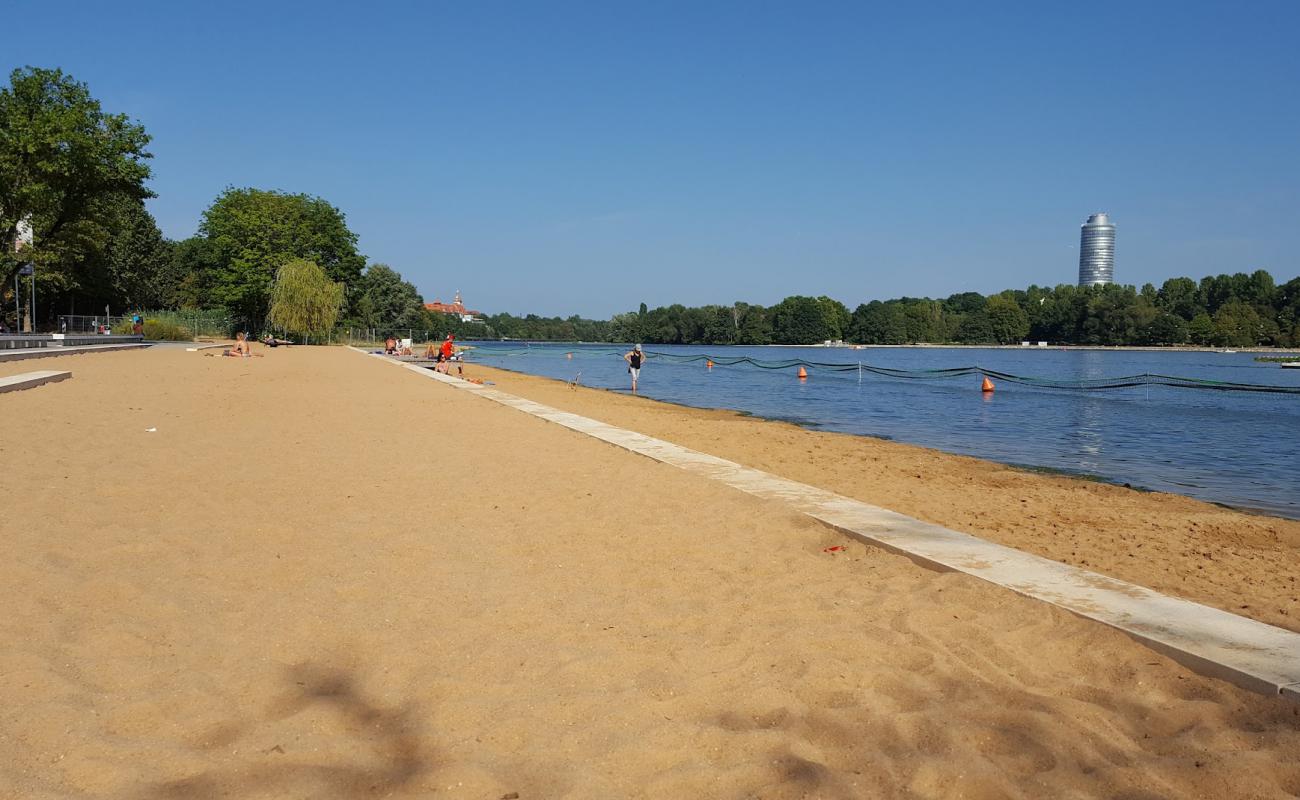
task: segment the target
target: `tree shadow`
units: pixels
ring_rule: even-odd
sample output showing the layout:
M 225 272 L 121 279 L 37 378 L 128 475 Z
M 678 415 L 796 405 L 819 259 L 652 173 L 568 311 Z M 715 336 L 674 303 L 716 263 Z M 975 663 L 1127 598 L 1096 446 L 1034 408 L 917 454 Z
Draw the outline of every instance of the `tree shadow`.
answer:
M 433 753 L 420 734 L 419 716 L 412 702 L 388 709 L 371 703 L 359 691 L 354 671 L 305 663 L 286 669 L 287 691 L 270 706 L 266 720 L 279 721 L 311 709 L 325 708 L 341 716 L 355 744 L 353 763 L 314 763 L 287 753 L 279 744 L 258 754 L 272 760 L 257 765 L 243 761 L 182 779 L 152 785 L 142 797 L 154 800 L 172 800 L 179 798 L 239 797 L 255 793 L 310 791 L 309 796 L 321 798 L 349 798 L 372 795 L 386 796 L 410 784 L 433 767 Z M 258 723 L 235 721 L 209 734 L 200 750 L 228 746 L 249 732 Z

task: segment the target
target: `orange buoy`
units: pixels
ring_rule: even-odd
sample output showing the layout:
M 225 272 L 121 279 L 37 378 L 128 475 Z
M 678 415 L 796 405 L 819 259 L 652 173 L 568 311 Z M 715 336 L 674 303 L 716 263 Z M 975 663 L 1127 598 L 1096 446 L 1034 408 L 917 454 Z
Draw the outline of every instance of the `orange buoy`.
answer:
M 984 377 L 982 382 L 981 391 L 985 393 L 990 393 L 995 390 L 995 386 L 991 380 L 987 377 L 988 376 Z
M 806 369 L 801 365 L 799 368 L 797 376 L 800 380 L 806 380 L 808 376 Z
M 713 368 L 714 364 L 715 363 L 710 360 L 706 360 L 706 367 L 711 370 Z

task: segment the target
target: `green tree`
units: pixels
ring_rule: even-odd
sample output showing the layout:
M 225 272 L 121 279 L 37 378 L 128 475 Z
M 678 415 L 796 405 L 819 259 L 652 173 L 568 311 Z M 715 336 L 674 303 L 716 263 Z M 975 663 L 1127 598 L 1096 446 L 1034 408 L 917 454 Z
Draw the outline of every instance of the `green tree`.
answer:
M 989 298 L 984 312 L 987 316 L 994 340 L 1002 344 L 1007 344 L 1022 341 L 1029 331 L 1029 321 L 1025 312 L 1013 299 L 999 295 Z
M 853 313 L 850 324 L 850 340 L 856 343 L 894 345 L 906 343 L 908 338 L 907 316 L 901 304 L 896 302 L 885 303 L 877 300 L 866 304 L 860 304 Z
M 401 274 L 386 265 L 376 263 L 369 266 L 357 285 L 358 297 L 353 300 L 354 314 L 363 325 L 376 327 L 387 326 L 398 328 L 414 328 L 422 326 L 423 299 L 414 286 L 402 278 Z
M 968 344 L 986 344 L 996 342 L 996 336 L 990 319 L 986 310 L 980 310 L 964 314 L 955 336 L 958 342 Z
M 1181 344 L 1189 340 L 1188 324 L 1182 317 L 1165 310 L 1157 310 L 1154 316 L 1141 332 L 1140 344 L 1149 345 L 1172 345 Z
M 851 316 L 846 306 L 839 301 L 826 296 L 818 296 L 817 301 L 821 309 L 823 319 L 829 332 L 827 339 L 842 340 L 846 338 L 850 325 Z
M 109 285 L 116 305 L 132 308 L 160 308 L 170 306 L 176 289 L 171 264 L 172 246 L 163 236 L 154 219 L 140 199 L 123 197 L 119 200 L 110 228 L 110 236 L 102 254 L 102 259 Z
M 742 345 L 762 345 L 769 344 L 772 340 L 771 316 L 768 309 L 760 305 L 736 302 L 733 306 L 733 316 L 736 328 L 734 343 Z
M 1234 299 L 1222 305 L 1213 317 L 1214 329 L 1214 344 L 1224 346 L 1253 346 L 1266 340 L 1266 333 L 1263 327 L 1261 318 L 1253 307 L 1244 301 Z
M 906 330 L 906 342 L 943 342 L 949 340 L 950 336 L 942 304 L 927 298 L 903 302 Z
M 214 288 L 218 270 L 218 255 L 216 249 L 206 237 L 195 236 L 172 244 L 167 284 L 173 287 L 168 305 L 189 309 L 211 308 L 216 304 Z
M 1197 284 L 1189 278 L 1183 277 L 1167 279 L 1158 291 L 1156 302 L 1157 307 L 1189 321 L 1205 310 L 1203 305 L 1200 301 Z
M 1194 344 L 1202 346 L 1210 345 L 1214 343 L 1216 335 L 1214 320 L 1206 313 L 1202 312 L 1195 316 L 1188 325 L 1188 339 Z
M 147 147 L 150 137 L 125 115 L 105 113 L 86 86 L 60 71 L 28 67 L 11 72 L 9 86 L 0 90 L 0 286 L 7 285 L 24 262 L 38 263 L 38 276 L 69 286 L 76 282 L 51 272 L 74 269 L 87 257 L 105 248 L 118 199 L 140 200 L 153 195 L 143 184 L 150 176 Z M 15 244 L 23 221 L 30 221 L 35 245 L 15 254 Z
M 211 241 L 217 262 L 213 299 L 256 321 L 266 313 L 272 283 L 279 268 L 290 261 L 307 260 L 317 264 L 331 280 L 353 288 L 359 282 L 365 259 L 356 250 L 357 235 L 347 228 L 343 213 L 322 198 L 248 188 L 229 188 L 205 211 L 199 233 Z
M 832 338 L 832 328 L 825 316 L 822 304 L 815 298 L 802 296 L 792 296 L 786 298 L 772 308 L 772 322 L 773 338 L 776 343 L 803 345 L 820 343 Z
M 343 284 L 330 280 L 324 270 L 313 262 L 305 260 L 293 260 L 280 267 L 272 287 L 269 321 L 283 330 L 307 334 L 322 333 L 332 329 L 337 321 L 343 300 Z

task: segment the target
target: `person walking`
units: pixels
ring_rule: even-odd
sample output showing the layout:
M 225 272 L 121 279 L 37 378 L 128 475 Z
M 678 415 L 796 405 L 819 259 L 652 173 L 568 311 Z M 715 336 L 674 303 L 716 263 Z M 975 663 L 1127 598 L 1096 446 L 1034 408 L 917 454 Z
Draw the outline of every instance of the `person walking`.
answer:
M 636 344 L 633 349 L 624 355 L 624 359 L 629 364 L 628 371 L 631 376 L 631 389 L 633 393 L 637 392 L 638 381 L 643 359 L 643 353 L 641 344 Z

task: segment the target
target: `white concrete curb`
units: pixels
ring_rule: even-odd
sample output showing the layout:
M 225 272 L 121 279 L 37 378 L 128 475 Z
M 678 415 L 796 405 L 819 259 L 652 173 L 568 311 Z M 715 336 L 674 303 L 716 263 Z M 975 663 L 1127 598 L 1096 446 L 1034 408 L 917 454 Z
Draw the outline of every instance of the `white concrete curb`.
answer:
M 0 377 L 0 393 L 4 392 L 15 391 L 32 388 L 46 384 L 61 381 L 71 377 L 72 373 L 68 371 L 42 370 L 5 377 Z
M 1278 694 L 1300 703 L 1300 634 L 1186 600 L 1170 597 L 1140 586 L 1010 548 L 729 461 L 412 365 L 377 356 L 414 372 L 673 466 L 717 480 L 758 497 L 784 501 L 807 515 L 870 544 L 903 554 L 926 566 L 958 571 L 1114 627 L 1194 670 L 1262 693 Z
M 46 347 L 16 349 L 0 351 L 0 362 L 13 361 L 99 352 L 107 352 L 145 348 L 150 347 L 150 343 L 123 343 L 119 344 L 65 346 L 57 345 Z

